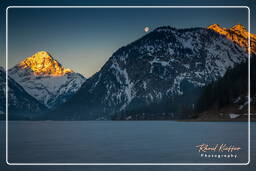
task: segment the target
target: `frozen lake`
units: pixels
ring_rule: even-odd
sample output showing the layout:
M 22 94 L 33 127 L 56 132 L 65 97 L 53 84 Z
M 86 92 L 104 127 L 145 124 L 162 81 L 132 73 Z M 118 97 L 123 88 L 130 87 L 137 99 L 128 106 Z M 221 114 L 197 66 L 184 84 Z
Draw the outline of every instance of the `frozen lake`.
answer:
M 68 122 L 58 121 L 27 121 L 19 121 L 17 122 L 9 122 L 9 162 L 12 163 L 157 163 L 214 163 L 218 162 L 227 163 L 247 162 L 248 142 L 247 122 L 187 122 L 165 121 L 72 121 Z M 239 156 L 236 158 L 211 158 L 201 157 L 196 146 L 203 143 L 211 145 L 222 143 L 241 147 L 240 151 L 231 153 Z M 78 168 L 102 168 L 103 166 L 72 166 Z M 58 168 L 62 171 L 71 167 L 52 166 L 49 168 Z M 255 157 L 256 152 L 255 147 L 252 147 L 252 157 Z M 2 139 L 1 144 L 1 151 L 4 152 L 4 140 Z M 128 167 L 137 168 L 141 167 L 146 168 L 150 166 L 123 166 Z M 121 166 L 105 166 L 107 168 L 121 168 Z M 1 122 L 1 131 L 4 130 L 4 122 Z M 252 129 L 255 129 L 256 124 L 252 122 Z M 255 135 L 252 138 L 252 144 L 255 143 Z M 1 155 L 1 161 L 4 161 L 4 155 Z M 153 166 L 159 168 L 169 166 Z M 2 138 L 5 132 L 2 131 Z M 205 168 L 208 166 L 204 166 L 200 168 Z

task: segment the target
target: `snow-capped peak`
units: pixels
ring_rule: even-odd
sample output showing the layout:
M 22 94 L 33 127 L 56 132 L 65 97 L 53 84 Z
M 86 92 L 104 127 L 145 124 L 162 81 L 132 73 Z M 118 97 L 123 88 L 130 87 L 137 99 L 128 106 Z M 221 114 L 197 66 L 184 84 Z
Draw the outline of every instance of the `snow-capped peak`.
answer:
M 36 53 L 30 57 L 28 57 L 23 60 L 18 64 L 9 70 L 9 76 L 21 85 L 29 94 L 35 98 L 40 102 L 49 108 L 53 108 L 60 104 L 64 103 L 66 101 L 75 94 L 78 89 L 79 89 L 86 79 L 82 75 L 71 70 L 65 68 L 46 51 L 41 51 Z
M 31 56 L 26 58 L 17 65 L 22 69 L 28 69 L 32 70 L 35 75 L 39 75 L 56 76 L 62 76 L 65 74 L 73 72 L 72 70 L 64 68 L 57 60 L 53 59 L 53 58 L 48 52 L 44 51 L 40 51 Z

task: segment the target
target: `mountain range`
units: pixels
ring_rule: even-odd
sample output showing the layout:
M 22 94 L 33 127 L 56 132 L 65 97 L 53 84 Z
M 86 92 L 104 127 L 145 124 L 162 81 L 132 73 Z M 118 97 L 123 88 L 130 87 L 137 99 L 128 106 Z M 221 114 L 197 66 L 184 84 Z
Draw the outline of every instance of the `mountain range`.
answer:
M 139 110 L 137 118 L 148 113 L 140 108 L 147 108 L 157 103 L 163 103 L 163 100 L 170 101 L 179 97 L 195 91 L 223 77 L 227 70 L 247 61 L 248 57 L 245 44 L 241 46 L 238 41 L 234 41 L 225 35 L 221 34 L 211 26 L 207 28 L 200 28 L 178 29 L 170 27 L 159 27 L 141 38 L 119 49 L 115 52 L 98 72 L 86 81 L 76 95 L 69 101 L 52 112 L 47 116 L 51 119 L 56 119 L 60 117 L 59 115 L 68 120 L 85 119 L 108 119 L 114 116 L 118 117 L 122 115 L 129 117 L 129 113 Z M 182 107 L 187 106 L 193 107 L 200 94 L 200 90 L 189 102 L 184 99 L 178 101 L 183 103 Z M 173 110 L 169 110 L 167 116 L 173 118 L 183 115 L 183 111 L 176 111 L 173 106 Z M 244 32 L 248 32 L 238 25 L 231 28 L 233 30 L 242 30 L 241 39 L 246 39 Z M 230 38 L 238 39 L 240 37 L 234 36 Z
M 189 113 L 187 109 L 194 109 L 202 95 L 205 95 L 205 87 L 214 83 L 225 77 L 226 72 L 247 63 L 248 57 L 248 35 L 250 34 L 251 42 L 251 53 L 253 57 L 256 52 L 256 35 L 252 34 L 247 32 L 246 28 L 239 24 L 229 29 L 223 28 L 215 23 L 207 28 L 198 28 L 178 29 L 167 26 L 157 28 L 139 39 L 117 50 L 102 67 L 100 70 L 91 77 L 87 79 L 80 74 L 65 68 L 46 51 L 42 51 L 26 58 L 14 67 L 9 69 L 9 77 L 24 89 L 30 97 L 36 99 L 38 103 L 44 105 L 47 109 L 44 115 L 40 115 L 40 119 L 67 120 L 124 119 L 168 119 L 187 118 Z

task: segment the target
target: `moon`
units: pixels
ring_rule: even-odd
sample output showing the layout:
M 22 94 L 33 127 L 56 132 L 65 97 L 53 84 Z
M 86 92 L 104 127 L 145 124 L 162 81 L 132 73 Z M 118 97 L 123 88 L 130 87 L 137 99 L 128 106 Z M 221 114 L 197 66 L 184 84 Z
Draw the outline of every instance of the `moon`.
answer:
M 146 32 L 150 31 L 149 30 L 149 27 L 145 27 L 144 30 Z

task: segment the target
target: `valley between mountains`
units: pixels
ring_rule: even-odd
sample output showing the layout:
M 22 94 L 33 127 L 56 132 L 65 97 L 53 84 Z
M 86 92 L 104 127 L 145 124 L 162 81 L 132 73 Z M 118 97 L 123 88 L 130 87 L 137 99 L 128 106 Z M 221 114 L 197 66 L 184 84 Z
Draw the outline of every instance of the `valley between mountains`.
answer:
M 38 52 L 26 58 L 13 67 L 8 69 L 8 118 L 12 120 L 180 120 L 187 119 L 208 121 L 213 120 L 245 120 L 248 116 L 248 105 L 251 105 L 251 116 L 255 119 L 256 107 L 256 68 L 256 35 L 248 32 L 245 27 L 239 24 L 229 28 L 223 28 L 216 23 L 206 28 L 192 28 L 178 29 L 167 26 L 157 28 L 131 43 L 116 50 L 104 65 L 91 78 L 86 78 L 79 73 L 65 67 L 54 57 L 49 52 L 43 51 Z M 0 68 L 0 75 L 0 116 L 3 120 L 5 114 L 6 76 L 5 68 Z M 251 67 L 251 99 L 248 99 L 248 55 L 250 55 Z M 250 52 L 249 49 L 249 35 L 250 37 Z

